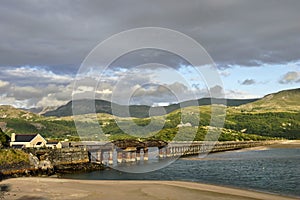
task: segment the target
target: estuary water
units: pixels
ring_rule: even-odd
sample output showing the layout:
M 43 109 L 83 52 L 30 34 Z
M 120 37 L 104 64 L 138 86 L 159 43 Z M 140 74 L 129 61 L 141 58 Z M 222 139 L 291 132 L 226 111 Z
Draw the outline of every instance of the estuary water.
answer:
M 300 197 L 300 148 L 266 148 L 247 150 L 247 149 L 235 151 L 225 152 L 210 154 L 204 158 L 200 158 L 197 156 L 183 158 L 179 159 L 170 165 L 162 169 L 153 172 L 134 174 L 136 173 L 127 173 L 111 169 L 87 173 L 63 175 L 63 178 L 98 180 L 178 180 L 212 184 L 266 192 L 271 193 Z

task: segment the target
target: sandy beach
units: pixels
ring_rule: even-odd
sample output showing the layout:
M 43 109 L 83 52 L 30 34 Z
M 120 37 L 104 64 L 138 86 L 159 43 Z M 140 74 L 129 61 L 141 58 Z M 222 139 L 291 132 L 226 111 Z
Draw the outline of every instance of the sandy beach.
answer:
M 1 186 L 7 186 L 7 192 L 2 192 L 0 198 L 7 199 L 31 200 L 62 199 L 101 199 L 114 200 L 118 199 L 143 200 L 156 200 L 169 199 L 202 200 L 213 200 L 217 199 L 224 200 L 251 200 L 255 199 L 268 200 L 291 200 L 292 198 L 257 192 L 231 188 L 196 183 L 176 181 L 106 181 L 76 180 L 49 178 L 43 178 L 31 177 L 29 178 L 16 178 L 6 180 L 0 183 Z
M 279 142 L 281 143 L 270 145 L 271 148 L 300 148 L 300 140 L 287 140 L 283 141 Z
M 263 146 L 254 147 L 250 148 L 246 148 L 238 150 L 234 150 L 237 151 L 242 151 L 259 150 L 268 150 L 272 148 L 280 148 L 291 149 L 298 148 L 296 149 L 300 148 L 300 140 L 284 140 L 282 141 L 278 141 L 277 143 L 269 145 Z

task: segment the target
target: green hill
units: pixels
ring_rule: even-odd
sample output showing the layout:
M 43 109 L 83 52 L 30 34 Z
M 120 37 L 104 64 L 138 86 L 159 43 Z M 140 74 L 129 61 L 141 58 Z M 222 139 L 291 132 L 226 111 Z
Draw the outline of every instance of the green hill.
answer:
M 299 105 L 300 95 L 300 89 L 283 91 L 265 96 L 264 98 L 256 101 L 252 100 L 242 100 L 229 101 L 232 106 L 226 107 L 226 117 L 220 140 L 260 140 L 275 137 L 291 139 L 300 139 L 300 109 Z M 130 109 L 136 114 L 137 118 L 122 116 L 120 105 L 114 105 L 117 109 L 117 116 L 111 115 L 111 103 L 101 100 L 95 102 L 99 104 L 95 109 L 104 113 L 97 113 L 97 119 L 105 134 L 112 140 L 118 139 L 137 138 L 149 138 L 171 140 L 178 129 L 178 125 L 188 123 L 191 125 L 183 128 L 185 132 L 184 137 L 189 139 L 191 130 L 197 130 L 196 140 L 203 139 L 207 129 L 211 124 L 211 105 L 207 105 L 210 101 L 207 99 L 201 99 L 201 106 L 191 106 L 195 102 L 184 102 L 184 112 L 178 108 L 179 104 L 173 104 L 168 107 L 168 114 L 164 116 L 157 116 L 152 119 L 145 117 L 141 118 L 141 116 L 147 116 L 149 106 L 134 106 Z M 21 134 L 32 133 L 39 133 L 48 138 L 55 138 L 77 140 L 79 139 L 73 119 L 69 114 L 72 113 L 72 102 L 58 109 L 51 114 L 68 115 L 64 117 L 47 117 L 38 115 L 8 106 L 0 106 L 0 128 L 9 136 L 12 132 Z M 97 139 L 98 133 L 95 133 L 94 125 L 91 124 L 93 115 L 83 113 L 90 113 L 93 108 L 92 103 L 82 99 L 85 103 L 78 109 L 82 114 L 76 117 L 87 132 L 87 139 Z M 139 126 L 147 126 L 151 121 L 151 128 L 144 130 L 135 127 Z M 126 130 L 125 132 L 119 126 L 121 125 Z M 115 122 L 115 118 L 118 118 L 118 123 Z M 200 110 L 200 122 L 199 119 L 199 108 Z M 126 131 L 131 135 L 125 134 Z M 221 112 L 220 116 L 225 114 Z M 133 119 L 134 123 L 128 123 L 132 121 Z M 219 105 L 220 108 L 225 106 Z M 240 105 L 244 103 L 248 104 Z
M 0 119 L 12 118 L 28 120 L 33 120 L 40 117 L 39 116 L 39 115 L 26 111 L 19 109 L 12 107 L 14 106 L 4 105 L 0 105 Z
M 249 112 L 270 112 L 268 111 L 277 112 L 283 112 L 292 111 L 299 112 L 300 110 L 300 88 L 297 89 L 287 90 L 282 91 L 272 94 L 267 95 L 263 98 L 254 102 L 239 106 L 238 110 L 239 109 Z
M 39 133 L 46 137 L 57 138 L 65 138 L 69 135 L 75 137 L 77 134 L 75 126 L 73 121 L 61 120 L 55 120 L 55 118 L 47 118 L 30 112 L 15 108 L 11 106 L 0 106 L 0 129 L 4 132 L 9 136 L 13 133 L 22 134 L 26 134 Z
M 282 91 L 272 94 L 267 95 L 263 98 L 257 101 L 237 107 L 232 107 L 227 109 L 227 114 L 225 127 L 231 129 L 241 131 L 241 130 L 246 133 L 257 134 L 265 136 L 269 136 L 280 137 L 291 139 L 300 139 L 300 88 L 296 89 Z

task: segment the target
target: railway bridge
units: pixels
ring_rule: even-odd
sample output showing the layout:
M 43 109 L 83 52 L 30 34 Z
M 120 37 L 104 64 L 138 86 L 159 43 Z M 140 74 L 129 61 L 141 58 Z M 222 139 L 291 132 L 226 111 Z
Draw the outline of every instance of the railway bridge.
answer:
M 208 153 L 218 152 L 248 148 L 267 145 L 273 144 L 277 141 L 238 141 L 218 142 L 212 141 L 190 142 L 172 142 L 168 143 L 161 141 L 145 141 L 145 142 L 129 140 L 119 140 L 121 141 L 107 142 L 109 143 L 93 142 L 82 142 L 80 145 L 87 149 L 89 153 L 90 161 L 109 165 L 115 165 L 119 163 L 125 163 L 142 161 L 146 161 L 150 159 L 163 159 L 172 157 L 176 157 L 192 155 L 204 155 Z

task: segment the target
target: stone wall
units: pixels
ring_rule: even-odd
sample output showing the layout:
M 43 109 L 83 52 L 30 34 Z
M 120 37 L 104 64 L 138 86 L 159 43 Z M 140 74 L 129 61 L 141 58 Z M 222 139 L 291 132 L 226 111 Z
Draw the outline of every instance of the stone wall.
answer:
M 29 149 L 27 150 L 38 158 L 40 162 L 43 161 L 50 161 L 53 166 L 62 165 L 77 164 L 84 163 L 88 163 L 89 161 L 89 155 L 87 150 L 83 148 L 67 148 L 63 149 Z
M 53 164 L 54 165 L 74 164 L 84 163 L 88 163 L 89 161 L 88 151 L 86 149 L 80 148 L 71 148 L 69 149 L 59 149 L 51 150 L 49 154 L 48 153 L 48 158 Z M 44 156 L 47 158 L 47 155 Z
M 28 176 L 45 175 L 50 175 L 64 173 L 73 173 L 79 171 L 91 171 L 100 170 L 104 169 L 103 165 L 99 164 L 90 163 L 89 154 L 87 150 L 83 148 L 77 148 L 55 149 L 35 149 L 29 148 L 24 150 L 28 155 L 28 163 L 17 163 L 6 165 L 0 164 L 0 179 L 8 177 Z

